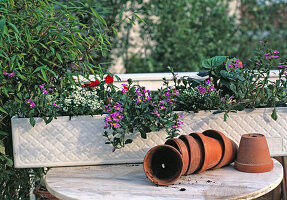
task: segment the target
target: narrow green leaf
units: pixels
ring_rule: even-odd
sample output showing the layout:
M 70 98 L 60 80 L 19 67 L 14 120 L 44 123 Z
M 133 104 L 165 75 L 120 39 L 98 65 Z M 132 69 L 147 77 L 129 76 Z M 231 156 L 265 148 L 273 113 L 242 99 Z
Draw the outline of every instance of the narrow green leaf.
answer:
M 0 129 L 0 135 L 4 136 L 8 136 L 10 134 L 8 132 L 2 131 Z
M 48 82 L 46 74 L 44 70 L 42 69 L 41 68 L 41 72 L 45 81 Z
M 9 22 L 8 23 L 17 34 L 19 34 L 19 31 L 15 25 Z
M 102 18 L 94 8 L 91 8 L 91 10 L 94 16 L 98 19 L 106 26 L 107 26 L 107 25 L 106 21 Z
M 143 23 L 146 24 L 146 23 L 143 19 L 138 16 L 139 15 L 134 14 L 137 19 Z
M 61 63 L 63 63 L 61 56 L 57 53 L 56 54 L 57 59 L 58 58 Z
M 8 114 L 7 111 L 6 111 L 1 107 L 0 106 L 0 111 L 6 114 Z
M 6 25 L 5 19 L 1 19 L 0 22 L 0 35 L 3 36 L 4 34 L 4 32 Z

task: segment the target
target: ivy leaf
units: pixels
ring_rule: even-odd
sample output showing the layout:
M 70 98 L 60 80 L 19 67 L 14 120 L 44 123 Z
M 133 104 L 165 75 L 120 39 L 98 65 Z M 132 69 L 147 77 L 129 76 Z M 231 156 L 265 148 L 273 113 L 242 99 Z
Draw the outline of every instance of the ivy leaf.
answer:
M 274 108 L 272 114 L 271 115 L 272 119 L 276 121 L 278 119 L 277 112 L 276 108 Z
M 133 140 L 131 139 L 127 139 L 125 142 L 125 144 L 129 144 L 132 143 Z
M 34 127 L 36 123 L 34 118 L 32 117 L 30 117 L 30 124 Z
M 146 132 L 143 130 L 139 130 L 142 138 L 145 139 L 147 138 Z
M 204 70 L 206 71 L 202 71 L 196 74 L 199 76 L 202 77 L 208 76 L 209 72 L 208 70 Z
M 203 60 L 202 64 L 203 68 L 210 69 L 214 67 L 216 67 L 220 65 L 226 60 L 226 56 L 217 56 L 207 59 Z

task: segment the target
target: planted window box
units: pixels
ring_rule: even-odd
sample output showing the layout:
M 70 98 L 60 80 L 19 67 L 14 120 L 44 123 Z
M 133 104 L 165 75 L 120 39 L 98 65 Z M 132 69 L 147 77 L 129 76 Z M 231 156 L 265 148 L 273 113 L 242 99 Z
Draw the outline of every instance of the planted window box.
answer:
M 85 91 L 80 94 L 71 94 L 65 98 L 60 95 L 55 95 L 48 85 L 38 85 L 40 99 L 29 98 L 25 103 L 27 107 L 32 110 L 42 104 L 48 105 L 53 108 L 51 115 L 40 119 L 32 116 L 28 119 L 12 118 L 15 162 L 18 167 L 31 163 L 31 166 L 52 166 L 90 164 L 99 164 L 133 162 L 142 162 L 145 153 L 152 147 L 159 144 L 163 144 L 166 139 L 193 132 L 199 132 L 209 129 L 215 129 L 221 131 L 238 143 L 241 135 L 248 133 L 258 132 L 265 135 L 270 147 L 271 155 L 286 155 L 285 127 L 286 121 L 286 63 L 279 61 L 279 51 L 263 47 L 246 66 L 239 59 L 222 56 L 217 56 L 203 61 L 203 67 L 205 71 L 199 73 L 203 80 L 186 77 L 179 77 L 171 69 L 173 84 L 165 79 L 163 81 L 164 86 L 157 91 L 151 91 L 134 83 L 130 80 L 118 87 L 113 84 L 117 76 L 107 75 L 86 83 L 75 93 Z M 274 67 L 278 68 L 278 77 L 275 81 L 270 79 L 271 71 Z M 91 114 L 95 117 L 85 116 L 75 117 L 75 115 Z M 59 113 L 64 113 L 67 117 L 58 117 Z M 31 152 L 25 150 L 26 147 L 33 147 Z M 35 153 L 37 158 L 28 158 Z M 31 160 L 38 162 L 38 164 L 33 165 Z M 26 151 L 26 155 L 20 154 Z M 29 143 L 26 139 L 30 137 Z M 65 159 L 63 163 L 60 158 Z M 50 135 L 52 139 L 48 139 Z

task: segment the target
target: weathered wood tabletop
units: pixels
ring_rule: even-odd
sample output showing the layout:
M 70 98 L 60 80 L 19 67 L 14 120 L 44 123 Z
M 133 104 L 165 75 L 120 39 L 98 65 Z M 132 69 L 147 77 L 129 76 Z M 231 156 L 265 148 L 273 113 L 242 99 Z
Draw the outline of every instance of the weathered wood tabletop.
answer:
M 235 170 L 232 165 L 214 170 L 209 170 L 199 174 L 195 174 L 181 177 L 175 184 L 168 186 L 156 186 L 145 177 L 142 164 L 105 165 L 99 166 L 73 167 L 62 167 L 50 169 L 46 176 L 46 182 L 48 190 L 57 197 L 64 200 L 78 199 L 83 200 L 89 200 L 93 199 L 98 200 L 119 200 L 162 200 L 171 199 L 175 200 L 184 199 L 252 199 L 263 195 L 269 192 L 278 186 L 282 180 L 283 176 L 283 170 L 282 166 L 277 160 L 273 159 L 274 163 L 274 167 L 272 171 L 264 173 L 246 173 Z

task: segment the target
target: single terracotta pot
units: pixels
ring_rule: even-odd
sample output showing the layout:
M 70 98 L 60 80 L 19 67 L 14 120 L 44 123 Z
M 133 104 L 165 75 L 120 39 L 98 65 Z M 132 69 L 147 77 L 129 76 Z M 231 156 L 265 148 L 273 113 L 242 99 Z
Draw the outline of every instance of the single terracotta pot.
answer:
M 214 169 L 222 167 L 231 163 L 234 162 L 235 159 L 238 151 L 238 145 L 233 141 L 227 137 L 221 132 L 216 130 L 207 130 L 202 133 L 203 134 L 206 136 L 216 139 L 222 143 L 223 145 L 223 155 L 219 163 L 214 167 L 212 168 Z
M 188 148 L 189 156 L 189 163 L 188 168 L 186 172 L 186 175 L 193 173 L 201 167 L 203 163 L 204 156 L 204 152 L 203 147 L 200 143 L 200 142 L 195 139 L 191 136 L 187 135 L 182 135 L 178 138 L 180 139 L 185 143 Z
M 237 170 L 245 172 L 256 173 L 266 172 L 272 170 L 273 168 L 273 162 L 271 158 L 270 159 L 270 154 L 267 142 L 265 136 L 261 134 L 256 133 L 252 133 L 250 134 L 246 134 L 242 135 L 239 146 L 239 148 L 236 160 L 234 166 Z
M 208 169 L 215 167 L 220 161 L 222 157 L 223 153 L 223 146 L 220 141 L 217 140 L 213 138 L 206 136 L 201 133 L 191 133 L 190 135 L 200 142 L 203 147 L 204 151 L 204 159 L 203 163 L 201 167 L 196 173 L 200 173 Z
M 143 168 L 144 166 L 144 171 L 148 179 L 149 179 L 154 183 L 158 185 L 169 185 L 173 183 L 178 180 L 181 176 L 182 173 L 183 163 L 182 157 L 179 151 L 175 148 L 169 145 L 158 145 L 149 150 L 145 156 L 144 161 Z
M 174 139 L 169 139 L 164 143 L 167 145 L 173 146 L 175 148 L 181 153 L 183 162 L 182 175 L 186 173 L 189 165 L 189 150 L 186 144 L 182 140 L 177 138 L 172 138 Z

